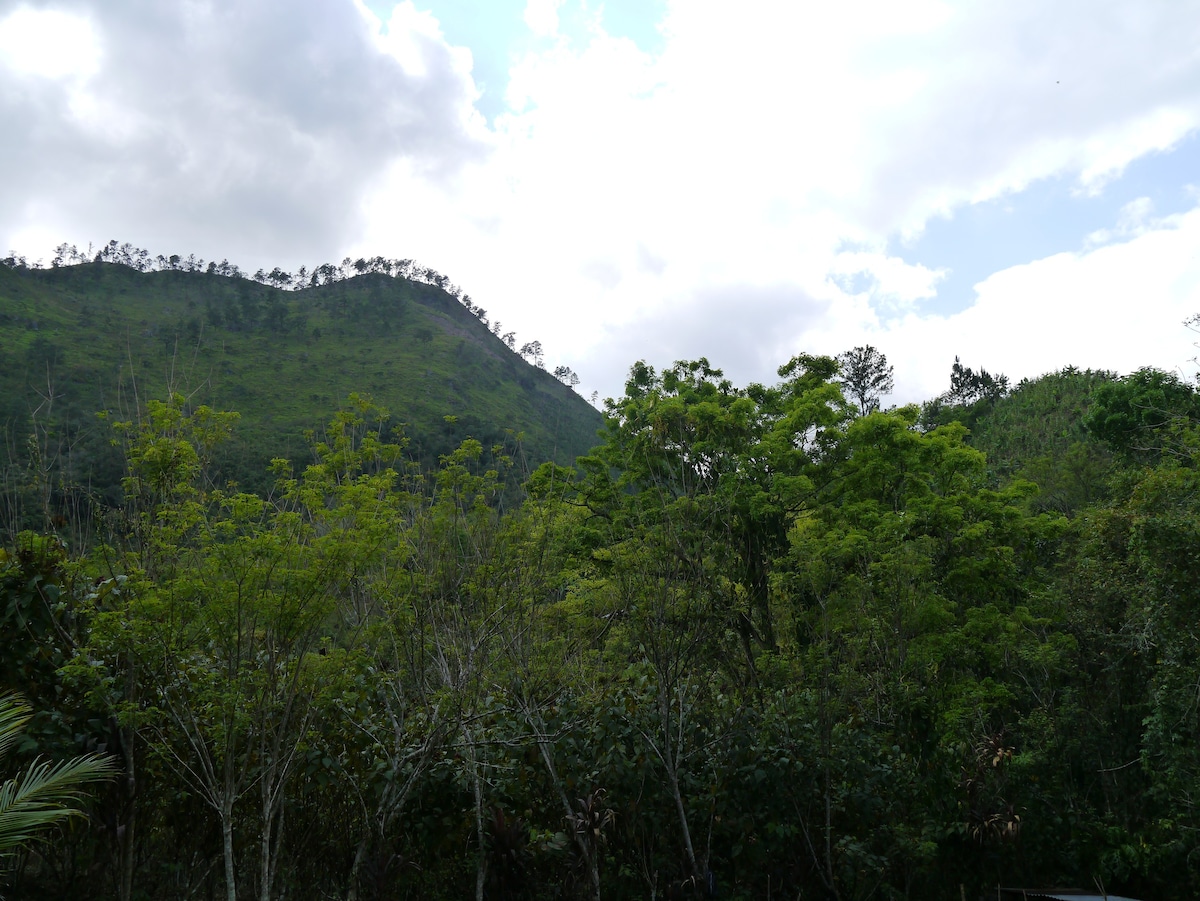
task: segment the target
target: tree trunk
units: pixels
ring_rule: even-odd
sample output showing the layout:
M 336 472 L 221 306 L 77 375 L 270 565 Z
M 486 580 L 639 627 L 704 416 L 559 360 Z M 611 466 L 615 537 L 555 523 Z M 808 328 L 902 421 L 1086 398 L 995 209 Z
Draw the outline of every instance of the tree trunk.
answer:
M 573 813 L 565 789 L 557 774 L 547 737 L 540 721 L 540 717 L 534 714 L 526 708 L 526 717 L 534 731 L 539 750 L 551 781 L 559 795 L 564 811 L 565 819 L 568 824 L 572 821 Z M 593 851 L 575 829 L 571 829 L 573 836 L 589 867 L 593 890 L 593 901 L 601 901 L 601 891 L 599 875 L 599 859 L 598 848 Z
M 236 901 L 236 877 L 233 850 L 232 819 L 232 811 L 228 806 L 220 811 L 223 845 L 223 850 L 226 881 L 226 901 Z
M 349 876 L 349 883 L 347 891 L 347 901 L 358 901 L 358 884 L 359 874 L 369 846 L 372 831 L 368 828 L 360 839 L 356 849 Z
M 671 716 L 670 705 L 665 687 L 659 687 L 660 714 L 663 731 L 663 750 L 662 759 L 665 767 L 675 803 L 687 854 L 693 877 L 699 879 L 702 875 L 698 867 L 685 808 L 679 785 L 675 754 L 671 734 Z
M 119 842 L 120 870 L 119 897 L 120 901 L 131 901 L 135 860 L 135 852 L 136 806 L 130 801 L 127 815 L 123 824 L 124 830 Z
M 272 853 L 271 831 L 273 825 L 270 819 L 265 819 L 260 840 L 260 878 L 259 901 L 270 901 L 271 895 L 270 877 Z
M 125 768 L 123 784 L 124 804 L 123 830 L 119 839 L 119 901 L 131 901 L 135 860 L 136 817 L 137 809 L 136 799 L 137 795 L 136 762 L 133 743 L 135 737 L 132 730 L 121 728 L 118 732 Z
M 261 840 L 261 860 L 259 901 L 271 901 L 281 835 L 283 815 L 282 806 L 276 806 L 264 798 L 263 825 Z M 264 789 L 264 797 L 268 793 Z
M 468 759 L 474 792 L 477 845 L 476 901 L 484 901 L 484 892 L 486 876 L 487 862 L 483 817 L 483 791 L 476 753 L 476 747 L 471 731 L 464 726 L 463 733 L 467 743 Z

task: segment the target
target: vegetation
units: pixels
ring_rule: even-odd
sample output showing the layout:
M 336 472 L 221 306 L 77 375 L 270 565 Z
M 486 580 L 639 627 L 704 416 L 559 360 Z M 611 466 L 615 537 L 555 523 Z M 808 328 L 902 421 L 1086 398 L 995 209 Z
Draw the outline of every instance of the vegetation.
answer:
M 524 467 L 508 449 L 467 437 L 430 462 L 421 436 L 357 393 L 296 454 L 272 459 L 257 491 L 227 478 L 228 449 L 253 422 L 175 391 L 105 421 L 120 467 L 119 494 L 82 528 L 65 489 L 24 495 L 39 534 L 21 532 L 0 562 L 0 685 L 26 695 L 37 710 L 20 755 L 114 754 L 121 772 L 86 809 L 90 829 L 66 829 L 5 861 L 6 898 L 673 898 L 962 899 L 1001 885 L 1072 885 L 1170 901 L 1200 894 L 1195 838 L 1200 832 L 1200 724 L 1196 622 L 1200 612 L 1200 422 L 1195 389 L 1162 373 L 1107 374 L 1069 370 L 1019 384 L 955 364 L 951 391 L 928 406 L 878 409 L 890 367 L 871 347 L 836 358 L 801 354 L 780 368 L 777 384 L 736 386 L 705 360 L 632 368 L 622 397 L 609 402 L 598 446 L 577 459 Z M 25 472 L 47 472 L 38 436 Z M 858 393 L 845 364 L 863 363 Z
M 80 486 L 107 505 L 120 501 L 121 459 L 95 412 L 108 411 L 118 418 L 134 417 L 147 399 L 180 392 L 193 404 L 240 410 L 244 426 L 220 449 L 212 477 L 259 493 L 270 487 L 266 466 L 277 456 L 305 463 L 304 432 L 317 428 L 351 392 L 369 392 L 409 426 L 409 453 L 429 467 L 468 437 L 526 453 L 529 468 L 548 458 L 565 464 L 590 448 L 603 418 L 571 389 L 579 379 L 569 367 L 558 366 L 557 377 L 541 369 L 542 349 L 525 360 L 514 339 L 445 277 L 407 261 L 365 260 L 316 267 L 306 278 L 278 271 L 245 278 L 235 266 L 169 257 L 153 262 L 145 252 L 112 243 L 87 261 L 38 270 L 15 258 L 0 266 L 0 416 L 7 458 L 2 495 L 9 507 L 4 519 L 14 521 L 14 503 L 36 511 L 36 493 Z M 68 263 L 87 256 L 63 247 L 55 261 Z M 32 462 L 25 446 L 30 435 L 37 435 L 38 450 Z
M 35 840 L 50 827 L 69 817 L 81 815 L 82 811 L 70 805 L 80 799 L 82 786 L 109 777 L 113 771 L 112 761 L 96 755 L 86 755 L 55 764 L 37 760 L 27 769 L 0 784 L 0 855 L 7 855 Z M 31 709 L 13 694 L 0 695 L 0 761 L 13 748 L 31 714 Z

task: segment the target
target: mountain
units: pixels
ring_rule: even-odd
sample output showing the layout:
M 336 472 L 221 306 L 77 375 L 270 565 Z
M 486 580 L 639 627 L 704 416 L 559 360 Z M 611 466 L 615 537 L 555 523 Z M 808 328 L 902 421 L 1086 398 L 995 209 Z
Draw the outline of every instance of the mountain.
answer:
M 484 313 L 435 284 L 373 271 L 292 290 L 240 276 L 182 269 L 147 271 L 113 262 L 90 262 L 47 269 L 0 265 L 0 418 L 10 461 L 27 458 L 28 436 L 38 433 L 42 457 L 56 454 L 67 477 L 115 498 L 121 473 L 109 428 L 93 414 L 106 409 L 114 418 L 132 418 L 146 402 L 174 390 L 190 402 L 242 413 L 236 436 L 219 463 L 222 475 L 253 491 L 268 487 L 267 462 L 277 456 L 303 462 L 305 429 L 319 429 L 352 392 L 368 395 L 402 424 L 413 459 L 430 464 L 468 437 L 515 452 L 519 471 L 549 459 L 568 464 L 594 445 L 603 417 L 568 386 L 524 358 L 488 328 Z

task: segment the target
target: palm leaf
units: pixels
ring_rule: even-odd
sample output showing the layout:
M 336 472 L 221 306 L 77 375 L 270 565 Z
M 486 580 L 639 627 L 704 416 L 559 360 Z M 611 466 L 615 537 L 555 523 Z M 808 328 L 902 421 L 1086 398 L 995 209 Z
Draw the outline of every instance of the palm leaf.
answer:
M 31 716 L 31 710 L 17 695 L 10 693 L 0 695 L 0 760 L 2 760 L 18 737 L 24 726 Z
M 85 785 L 110 778 L 115 772 L 113 760 L 99 755 L 87 755 L 58 763 L 36 760 L 23 772 L 0 785 L 0 855 L 37 838 L 38 832 L 70 816 L 81 815 L 81 811 L 72 805 L 82 797 Z M 0 760 L 11 747 L 30 715 L 30 708 L 14 695 L 0 695 Z

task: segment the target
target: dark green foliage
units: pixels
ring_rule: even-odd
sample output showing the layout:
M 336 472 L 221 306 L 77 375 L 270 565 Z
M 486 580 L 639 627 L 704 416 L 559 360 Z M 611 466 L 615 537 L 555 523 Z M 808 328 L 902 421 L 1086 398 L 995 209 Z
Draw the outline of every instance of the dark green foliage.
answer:
M 0 692 L 15 692 L 42 711 L 53 709 L 60 703 L 62 691 L 57 672 L 72 656 L 83 629 L 70 578 L 64 570 L 66 550 L 57 539 L 26 532 L 18 536 L 11 550 L 0 551 L 0 644 L 6 651 L 0 658 Z
M 132 416 L 145 398 L 179 390 L 194 403 L 238 408 L 243 414 L 243 428 L 216 460 L 217 478 L 253 491 L 267 491 L 266 465 L 275 456 L 304 461 L 303 433 L 319 424 L 351 391 L 368 393 L 390 407 L 414 437 L 409 452 L 429 466 L 470 435 L 486 446 L 521 444 L 531 467 L 547 458 L 567 463 L 591 446 L 602 417 L 560 380 L 526 363 L 452 295 L 436 285 L 375 271 L 296 292 L 213 271 L 135 270 L 136 253 L 127 250 L 128 263 L 94 262 L 42 270 L 0 266 L 0 353 L 14 363 L 0 368 L 0 427 L 13 464 L 21 462 L 28 435 L 49 436 L 57 482 L 86 486 L 91 496 L 112 504 L 118 495 L 119 461 L 113 459 L 105 427 L 94 419 L 97 409 Z M 37 522 L 5 520 L 9 534 Z M 107 255 L 117 260 L 122 252 L 116 245 Z
M 1155 463 L 1166 453 L 1172 452 L 1177 434 L 1200 420 L 1200 398 L 1193 387 L 1185 383 L 1173 374 L 1153 369 L 1142 369 L 1124 378 L 1101 385 L 1096 391 L 1092 408 L 1083 423 L 1089 432 L 1106 443 L 1126 461 L 1136 463 Z
M 969 367 L 964 367 L 957 356 L 952 366 L 949 390 L 924 405 L 921 419 L 926 428 L 930 428 L 956 421 L 972 429 L 976 421 L 991 410 L 999 400 L 1009 393 L 1009 382 L 1005 375 L 992 376 L 985 368 L 977 373 Z
M 324 429 L 297 440 L 309 465 L 273 460 L 260 496 L 237 491 L 219 477 L 245 420 L 171 395 L 117 427 L 126 474 L 96 550 L 27 535 L 4 558 L 0 657 L 7 678 L 34 685 L 49 714 L 43 740 L 58 750 L 118 748 L 124 771 L 82 827 L 1 876 L 11 897 L 204 897 L 509 898 L 780 897 L 954 901 L 988 896 L 997 884 L 1090 887 L 1163 901 L 1200 895 L 1195 849 L 1200 773 L 1197 435 L 1183 393 L 1150 379 L 1177 413 L 1148 428 L 1159 447 L 1151 460 L 1112 454 L 1082 427 L 1112 377 L 1067 370 L 955 408 L 934 428 L 915 406 L 868 413 L 844 400 L 835 359 L 804 355 L 780 368 L 778 384 L 736 387 L 705 360 L 632 368 L 624 397 L 611 403 L 601 444 L 572 468 L 546 461 L 518 492 L 505 486 L 519 463 L 480 442 L 489 421 L 470 411 L 422 436 L 399 430 L 380 408 L 355 395 Z M 446 346 L 458 365 L 486 371 L 487 349 L 465 332 Z M 429 466 L 411 448 L 431 440 L 460 443 Z M 357 285 L 336 281 L 326 297 L 350 310 Z M 319 312 L 323 342 L 353 321 Z M 952 418 L 953 411 L 971 413 L 974 432 Z
M 858 404 L 862 415 L 878 410 L 881 397 L 890 394 L 894 388 L 894 369 L 883 354 L 870 345 L 856 347 L 837 356 L 841 369 L 841 381 L 847 396 Z
M 987 370 L 982 369 L 977 373 L 969 367 L 963 367 L 957 356 L 952 367 L 950 388 L 945 397 L 949 403 L 957 405 L 970 405 L 981 400 L 988 400 L 994 402 L 1005 395 L 1009 389 L 1008 378 L 1003 375 L 992 376 Z

